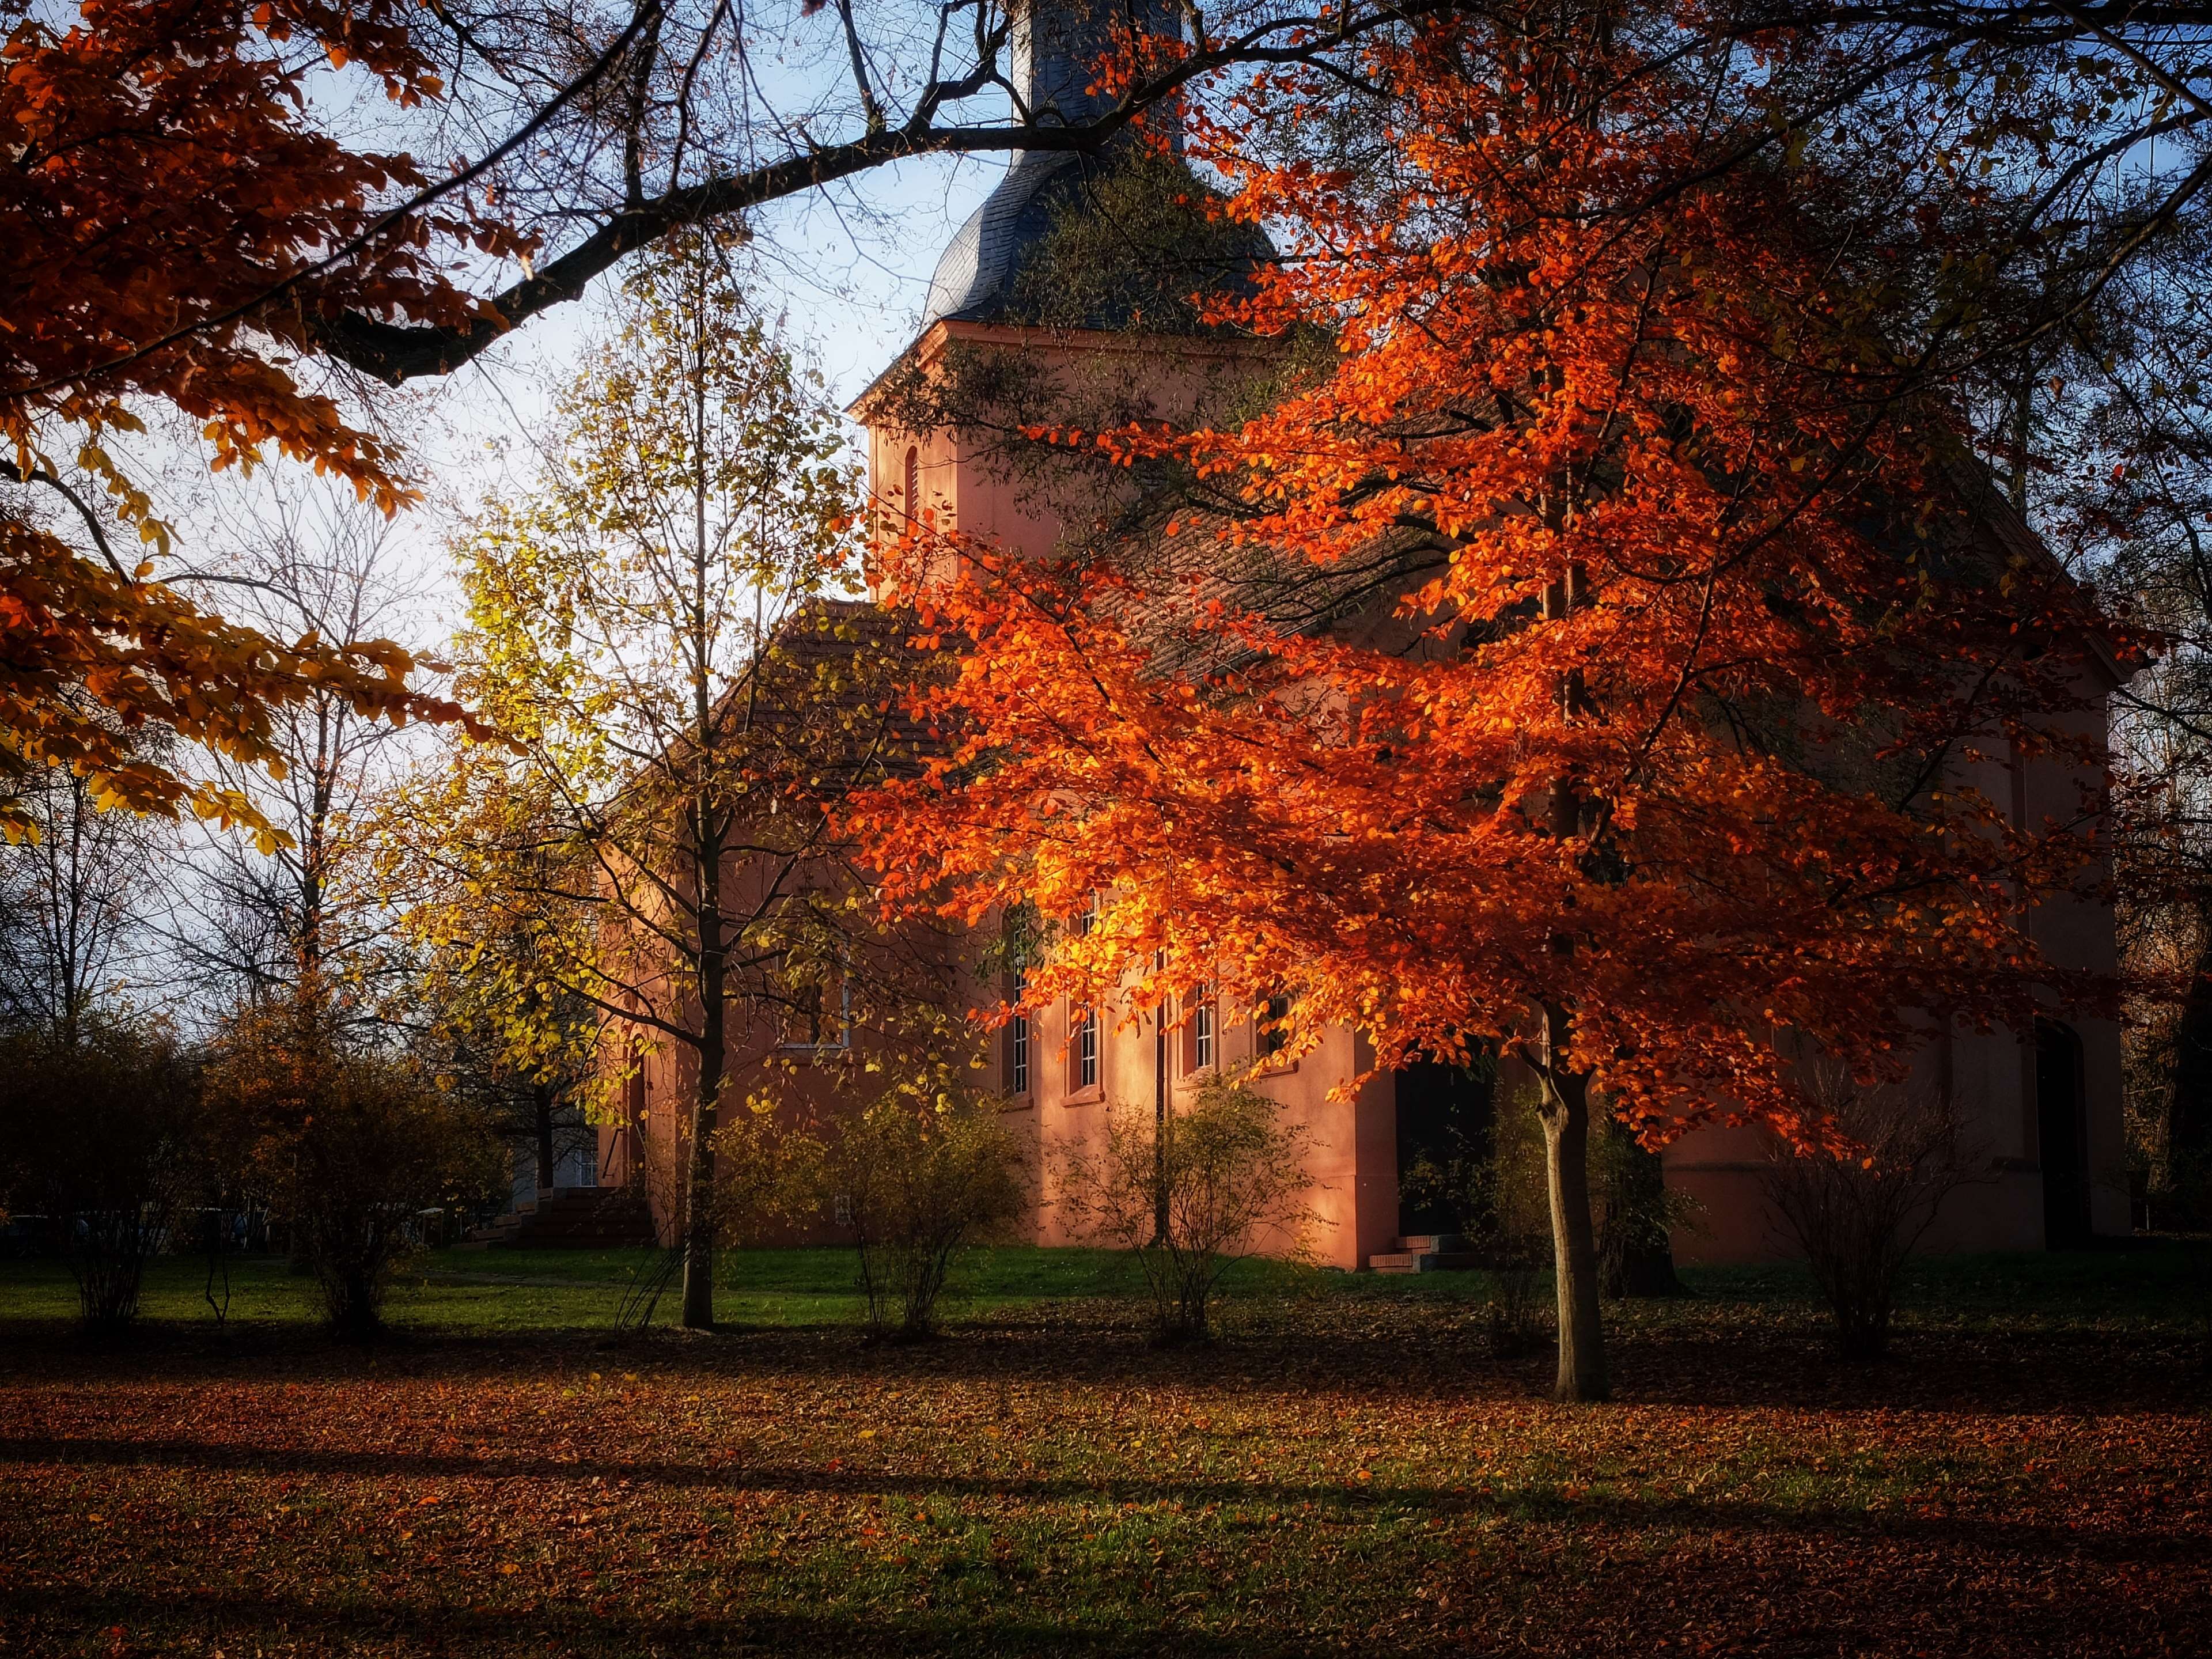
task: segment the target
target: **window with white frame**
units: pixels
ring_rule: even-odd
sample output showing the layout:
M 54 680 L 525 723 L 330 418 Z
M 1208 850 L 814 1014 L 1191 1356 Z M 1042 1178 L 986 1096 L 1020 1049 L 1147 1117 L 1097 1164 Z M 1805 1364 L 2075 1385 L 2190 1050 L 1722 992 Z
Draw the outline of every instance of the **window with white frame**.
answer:
M 1007 1085 L 1009 1092 L 1018 1097 L 1030 1093 L 1030 1033 L 1029 1018 L 1018 1008 L 1026 991 L 1026 973 L 1018 969 L 1014 975 L 1010 1000 L 1018 1008 L 1007 1025 Z
M 1184 1000 L 1179 1051 L 1182 1073 L 1188 1078 L 1210 1070 L 1217 1065 L 1219 1052 L 1218 1012 L 1209 991 L 1201 986 Z
M 1098 1022 L 1096 1009 L 1082 1011 L 1075 1034 L 1072 1085 L 1076 1090 L 1093 1089 L 1098 1085 Z

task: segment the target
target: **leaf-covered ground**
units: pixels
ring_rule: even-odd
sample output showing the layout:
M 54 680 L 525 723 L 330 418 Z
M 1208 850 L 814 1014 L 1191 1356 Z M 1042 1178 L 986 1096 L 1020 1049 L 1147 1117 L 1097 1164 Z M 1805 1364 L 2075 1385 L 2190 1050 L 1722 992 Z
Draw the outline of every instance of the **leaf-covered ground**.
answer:
M 1620 1404 L 1570 1410 L 1544 1401 L 1548 1359 L 1490 1358 L 1472 1281 L 1255 1280 L 1231 1307 L 1229 1334 L 1206 1351 L 1148 1352 L 1126 1298 L 1062 1295 L 1096 1267 L 1029 1263 L 1043 1291 L 979 1299 L 945 1340 L 918 1348 L 871 1346 L 842 1322 L 695 1338 L 555 1328 L 588 1264 L 540 1261 L 542 1330 L 511 1316 L 470 1329 L 465 1299 L 519 1287 L 459 1285 L 380 1349 L 343 1350 L 277 1314 L 218 1334 L 176 1313 L 120 1349 L 86 1347 L 52 1316 L 41 1271 L 0 1265 L 0 1648 L 33 1654 L 1279 1654 L 1308 1653 L 2199 1654 L 2212 1625 L 2212 1437 L 2192 1310 L 2174 1261 L 2133 1255 L 1958 1264 L 1923 1278 L 1896 1362 L 1851 1370 L 1826 1359 L 1818 1316 L 1790 1274 L 1703 1274 L 1692 1300 L 1613 1308 Z

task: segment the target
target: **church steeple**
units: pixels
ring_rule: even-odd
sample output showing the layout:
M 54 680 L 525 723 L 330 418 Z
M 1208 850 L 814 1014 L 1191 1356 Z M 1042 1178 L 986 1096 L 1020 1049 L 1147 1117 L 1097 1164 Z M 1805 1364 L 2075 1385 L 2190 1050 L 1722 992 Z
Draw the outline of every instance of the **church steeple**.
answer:
M 1084 170 L 1098 163 L 1065 151 L 1017 151 L 1002 181 L 956 235 L 939 262 L 921 321 L 921 332 L 946 319 L 985 321 L 1003 317 L 1023 260 L 1053 228 L 1054 204 Z M 1135 28 L 1157 36 L 1180 36 L 1181 0 L 1016 0 L 1009 43 L 1009 77 L 1031 118 L 1042 126 L 1084 125 L 1110 108 L 1110 100 L 1090 90 L 1098 62 Z
M 1091 121 L 1109 108 L 1112 100 L 1089 91 L 1098 62 L 1133 32 L 1164 38 L 1180 38 L 1182 21 L 1181 0 L 1015 0 L 1009 40 L 1010 77 L 1021 100 L 1039 125 L 1079 125 Z

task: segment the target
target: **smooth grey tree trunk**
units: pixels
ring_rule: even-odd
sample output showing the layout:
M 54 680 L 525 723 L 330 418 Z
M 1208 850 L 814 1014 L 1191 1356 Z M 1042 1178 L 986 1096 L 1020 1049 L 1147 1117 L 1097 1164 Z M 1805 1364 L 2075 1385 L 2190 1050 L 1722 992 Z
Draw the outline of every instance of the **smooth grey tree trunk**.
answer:
M 1548 1066 L 1542 1072 L 1543 1091 L 1540 1111 L 1546 1138 L 1548 1194 L 1553 1231 L 1558 1317 L 1559 1358 L 1553 1397 L 1562 1401 L 1595 1402 L 1610 1397 L 1600 1310 L 1597 1261 L 1589 1194 L 1588 1075 Z M 1563 1012 L 1548 1011 L 1546 1017 L 1547 1055 L 1564 1054 L 1566 1018 Z

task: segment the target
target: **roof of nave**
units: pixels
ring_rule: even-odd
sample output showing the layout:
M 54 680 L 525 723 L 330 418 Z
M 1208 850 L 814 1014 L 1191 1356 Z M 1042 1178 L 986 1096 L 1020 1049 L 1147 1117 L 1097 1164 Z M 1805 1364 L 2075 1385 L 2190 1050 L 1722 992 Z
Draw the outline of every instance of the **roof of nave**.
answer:
M 1187 602 L 1151 603 L 1155 613 L 1141 629 L 1164 671 L 1190 672 L 1204 659 L 1210 672 L 1231 672 L 1244 661 L 1218 632 L 1193 626 L 1197 607 L 1215 600 L 1292 635 L 1315 635 L 1388 617 L 1401 598 L 1433 578 L 1450 562 L 1450 549 L 1438 535 L 1411 527 L 1387 531 L 1330 562 L 1317 563 L 1285 547 L 1227 538 L 1231 518 L 1183 499 L 1164 499 L 1127 514 L 1108 536 L 1112 559 L 1141 575 L 1140 588 L 1152 593 L 1182 590 Z M 1994 585 L 2008 569 L 2022 569 L 2069 586 L 2076 580 L 2003 495 L 1980 458 L 1957 444 L 1940 465 L 1938 476 L 1957 510 L 1939 535 L 1949 573 L 1976 585 Z M 2089 641 L 2092 659 L 2116 686 L 2128 672 L 2100 638 Z M 1407 618 L 1406 648 L 1415 649 L 1418 620 Z
M 716 700 L 715 726 L 730 765 L 757 785 L 781 776 L 778 793 L 825 805 L 866 784 L 918 768 L 934 739 L 908 717 L 903 691 L 927 670 L 932 656 L 914 647 L 912 617 L 870 601 L 817 596 L 806 599 L 774 628 L 759 651 Z M 664 786 L 684 779 L 696 748 L 684 738 L 631 778 L 626 795 L 656 779 Z

